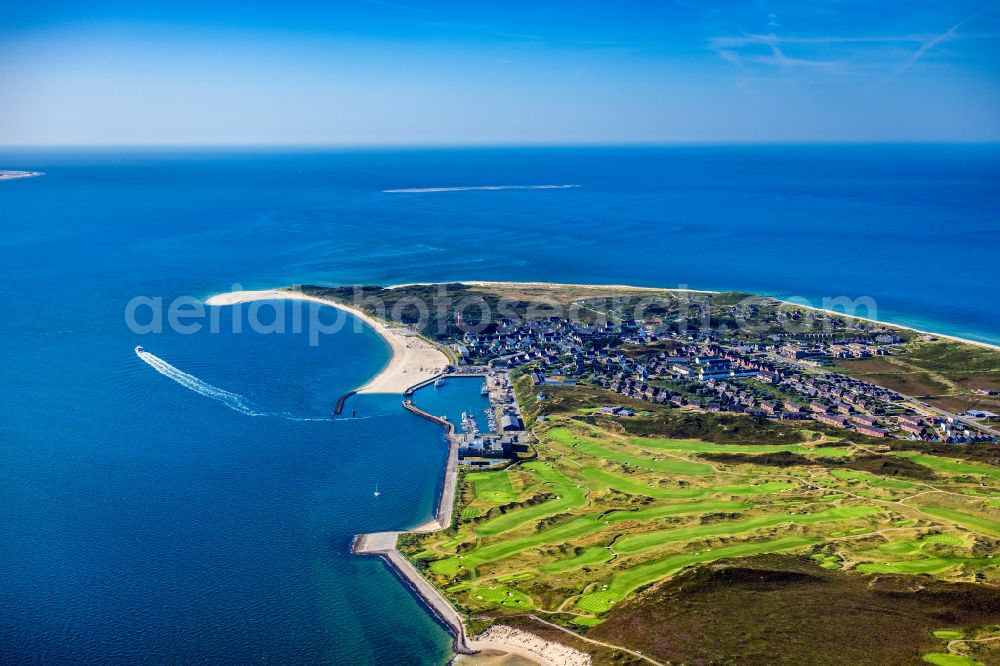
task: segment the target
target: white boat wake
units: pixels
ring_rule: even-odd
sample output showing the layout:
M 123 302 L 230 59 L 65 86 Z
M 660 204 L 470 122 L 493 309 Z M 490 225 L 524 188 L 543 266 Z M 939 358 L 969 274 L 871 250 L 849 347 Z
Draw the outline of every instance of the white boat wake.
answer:
M 267 414 L 254 410 L 246 398 L 238 394 L 221 389 L 210 384 L 173 366 L 164 360 L 144 350 L 141 346 L 137 346 L 134 351 L 138 357 L 158 372 L 192 391 L 221 402 L 235 411 L 252 416 L 263 416 Z
M 409 188 L 391 189 L 383 190 L 383 193 L 431 193 L 444 192 L 477 191 L 516 190 L 528 190 L 567 189 L 580 187 L 580 185 L 574 184 L 544 184 L 542 185 L 506 185 L 484 186 L 442 187 Z
M 320 421 L 324 422 L 366 420 L 372 418 L 399 415 L 396 413 L 380 413 L 351 417 L 325 418 L 296 416 L 287 412 L 274 412 L 258 411 L 246 397 L 214 386 L 190 374 L 184 372 L 162 359 L 145 350 L 140 346 L 136 346 L 135 352 L 138 357 L 162 375 L 199 394 L 221 402 L 231 409 L 249 416 L 260 416 L 281 418 L 292 421 L 303 422 Z

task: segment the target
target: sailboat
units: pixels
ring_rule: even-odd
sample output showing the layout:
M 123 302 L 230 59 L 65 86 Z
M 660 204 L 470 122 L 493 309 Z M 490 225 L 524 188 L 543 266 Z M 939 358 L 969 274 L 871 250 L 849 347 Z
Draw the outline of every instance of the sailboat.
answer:
M 374 492 L 374 496 L 376 497 L 380 496 L 381 493 L 380 492 L 378 489 L 378 485 L 376 485 L 376 488 Z

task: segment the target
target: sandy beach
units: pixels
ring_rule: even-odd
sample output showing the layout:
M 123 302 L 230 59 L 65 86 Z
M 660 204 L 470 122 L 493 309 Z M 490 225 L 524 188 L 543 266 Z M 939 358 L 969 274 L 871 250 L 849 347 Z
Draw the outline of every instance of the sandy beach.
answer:
M 212 306 L 225 306 L 256 301 L 280 299 L 311 301 L 339 309 L 357 317 L 375 330 L 392 348 L 392 356 L 388 364 L 370 381 L 358 389 L 358 393 L 402 393 L 406 388 L 440 374 L 449 363 L 448 357 L 436 347 L 406 327 L 387 324 L 355 308 L 339 303 L 291 290 L 269 289 L 271 290 L 240 291 L 217 294 L 205 300 L 206 304 Z
M 590 655 L 553 641 L 548 640 L 526 631 L 497 623 L 475 637 L 467 640 L 466 644 L 469 649 L 503 655 L 512 655 L 543 666 L 589 666 L 592 662 Z M 460 659 L 457 663 L 464 663 Z

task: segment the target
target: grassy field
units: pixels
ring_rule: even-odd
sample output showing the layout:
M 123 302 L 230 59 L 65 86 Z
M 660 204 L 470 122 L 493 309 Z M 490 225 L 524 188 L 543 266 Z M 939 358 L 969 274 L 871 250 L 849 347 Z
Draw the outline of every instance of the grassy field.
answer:
M 549 484 L 545 487 L 553 493 L 559 493 L 552 500 L 521 510 L 499 515 L 475 527 L 474 530 L 478 536 L 488 536 L 507 532 L 527 523 L 560 513 L 568 509 L 582 505 L 585 501 L 585 493 L 582 489 L 570 484 Z
M 962 511 L 959 511 L 945 507 L 925 505 L 920 508 L 926 513 L 955 523 L 966 529 L 991 536 L 1000 537 L 1000 520 L 992 519 Z
M 860 471 L 845 469 L 835 469 L 830 472 L 835 478 L 847 481 L 855 480 L 860 481 L 875 487 L 903 490 L 913 488 L 917 485 L 911 482 L 897 479 L 880 477 L 876 475 Z
M 994 481 L 1000 481 L 1000 467 L 978 463 L 964 462 L 951 458 L 907 451 L 894 453 L 898 456 L 903 457 L 926 467 L 956 475 L 972 475 L 988 477 Z
M 825 447 L 821 449 L 812 448 L 802 445 L 751 445 L 729 444 L 714 444 L 693 440 L 679 440 L 648 438 L 629 438 L 630 442 L 642 448 L 658 450 L 704 453 L 748 453 L 752 454 L 786 452 L 807 455 L 819 455 L 830 458 L 850 455 L 850 449 L 843 447 Z
M 537 459 L 499 471 L 464 473 L 458 500 L 459 523 L 444 533 L 421 535 L 404 551 L 462 612 L 479 617 L 521 614 L 528 609 L 581 634 L 597 630 L 619 605 L 689 569 L 738 558 L 782 553 L 807 557 L 814 567 L 863 578 L 868 573 L 930 576 L 943 581 L 1000 582 L 1000 523 L 994 502 L 1000 495 L 1000 468 L 916 451 L 892 451 L 875 457 L 870 449 L 801 433 L 798 442 L 762 443 L 733 442 L 635 435 L 633 431 L 583 414 L 575 403 L 571 411 L 551 414 L 535 427 Z M 777 466 L 755 462 L 779 454 L 793 455 L 791 466 Z M 729 463 L 710 456 L 736 454 Z
M 875 383 L 911 396 L 919 396 L 944 409 L 962 411 L 973 407 L 1000 412 L 1000 397 L 977 395 L 974 388 L 1000 390 L 1000 351 L 947 341 L 930 342 L 915 340 L 906 345 L 904 353 L 894 356 L 842 361 L 838 362 L 837 369 L 849 375 Z
M 477 473 L 468 474 L 466 478 L 473 486 L 476 499 L 489 504 L 501 504 L 516 501 L 519 495 L 514 489 L 510 479 L 504 471 L 499 472 Z

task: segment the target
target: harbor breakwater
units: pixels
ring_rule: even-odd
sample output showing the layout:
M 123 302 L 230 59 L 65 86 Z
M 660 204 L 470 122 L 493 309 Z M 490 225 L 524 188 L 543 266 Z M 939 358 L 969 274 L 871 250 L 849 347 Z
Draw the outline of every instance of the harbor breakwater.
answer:
M 459 439 L 455 434 L 454 424 L 447 420 L 422 411 L 409 400 L 404 400 L 402 406 L 409 411 L 438 424 L 445 428 L 445 436 L 449 449 L 444 470 L 444 477 L 434 519 L 411 530 L 382 532 L 356 535 L 352 543 L 352 552 L 359 555 L 371 555 L 381 557 L 391 569 L 432 613 L 453 636 L 453 650 L 458 654 L 472 654 L 477 651 L 470 649 L 461 616 L 444 596 L 425 579 L 410 562 L 400 554 L 396 547 L 400 533 L 428 533 L 447 529 L 451 524 L 458 473 L 458 451 Z

